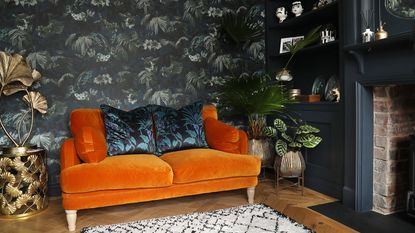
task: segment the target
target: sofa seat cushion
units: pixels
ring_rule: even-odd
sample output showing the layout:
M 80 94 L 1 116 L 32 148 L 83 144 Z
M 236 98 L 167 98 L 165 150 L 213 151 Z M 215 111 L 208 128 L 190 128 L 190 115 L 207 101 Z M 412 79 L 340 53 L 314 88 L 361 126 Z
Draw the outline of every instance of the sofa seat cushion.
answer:
M 85 163 L 64 169 L 61 173 L 61 187 L 63 192 L 68 193 L 78 193 L 96 191 L 120 189 L 149 188 L 172 186 L 173 174 L 171 167 L 155 155 L 141 154 L 139 155 L 125 155 L 108 157 L 98 163 Z
M 167 153 L 161 156 L 160 158 L 167 162 L 172 167 L 174 175 L 173 183 L 187 183 L 207 180 L 237 177 L 257 176 L 260 172 L 261 163 L 259 157 L 250 155 L 234 154 L 211 149 L 188 149 L 190 150 L 185 150 Z

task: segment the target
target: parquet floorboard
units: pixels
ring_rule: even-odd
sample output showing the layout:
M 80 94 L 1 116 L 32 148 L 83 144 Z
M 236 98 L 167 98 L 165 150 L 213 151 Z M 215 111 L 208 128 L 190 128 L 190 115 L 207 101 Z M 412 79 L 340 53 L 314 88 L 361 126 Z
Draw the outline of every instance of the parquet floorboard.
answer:
M 78 233 L 82 227 L 97 225 L 120 223 L 144 219 L 206 211 L 243 205 L 247 204 L 246 189 L 238 190 L 171 199 L 126 205 L 85 210 L 78 211 L 77 228 Z M 356 232 L 347 227 L 308 208 L 310 206 L 332 202 L 337 200 L 309 189 L 305 189 L 303 197 L 300 192 L 293 189 L 284 189 L 277 193 L 271 181 L 261 181 L 257 187 L 255 198 L 255 203 L 264 203 L 268 205 L 301 223 L 321 233 L 337 233 Z M 49 207 L 45 211 L 27 219 L 19 220 L 0 220 L 0 233 L 67 233 L 66 218 L 62 208 L 60 199 L 50 200 Z

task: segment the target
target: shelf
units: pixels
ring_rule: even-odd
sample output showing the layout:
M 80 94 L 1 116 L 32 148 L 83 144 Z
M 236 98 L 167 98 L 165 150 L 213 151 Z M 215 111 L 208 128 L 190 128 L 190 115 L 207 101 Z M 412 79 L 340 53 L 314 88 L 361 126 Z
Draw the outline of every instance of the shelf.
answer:
M 304 48 L 298 52 L 299 54 L 307 52 L 312 52 L 325 50 L 327 49 L 338 48 L 339 42 L 340 41 L 336 40 L 325 44 L 318 44 L 310 46 Z M 289 57 L 290 55 L 290 53 L 285 53 L 281 54 L 271 54 L 270 57 Z
M 322 21 L 322 19 L 333 18 L 337 16 L 338 2 L 338 1 L 335 2 L 320 8 L 316 10 L 312 10 L 305 13 L 300 16 L 293 18 L 288 19 L 281 23 L 279 23 L 268 28 L 273 29 L 291 27 L 305 25 L 305 24 L 309 25 L 314 23 L 317 22 Z
M 389 38 L 381 40 L 364 43 L 351 45 L 345 45 L 343 49 L 347 51 L 369 51 L 372 49 L 378 49 L 376 48 L 382 49 L 386 47 L 400 46 L 413 44 L 415 42 L 414 37 L 414 35 L 410 32 L 406 32 L 408 33 L 402 33 L 397 35 L 391 36 Z
M 293 110 L 300 111 L 330 111 L 328 112 L 340 111 L 341 109 L 341 103 L 335 102 L 322 101 L 318 102 L 301 102 L 288 105 L 287 107 Z

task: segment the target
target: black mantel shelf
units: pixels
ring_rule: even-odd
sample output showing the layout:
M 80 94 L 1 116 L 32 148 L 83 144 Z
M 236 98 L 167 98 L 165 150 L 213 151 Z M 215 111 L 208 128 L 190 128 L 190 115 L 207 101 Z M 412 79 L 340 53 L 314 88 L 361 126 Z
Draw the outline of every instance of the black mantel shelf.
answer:
M 389 38 L 365 43 L 350 45 L 346 45 L 342 48 L 347 51 L 370 51 L 373 49 L 381 49 L 387 47 L 398 46 L 402 46 L 413 45 L 415 41 L 414 38 L 414 33 L 410 32 L 406 32 L 408 33 L 403 33 L 396 35 L 390 36 Z
M 314 21 L 319 21 L 323 18 L 327 18 L 336 17 L 338 3 L 337 1 L 335 2 L 327 5 L 315 10 L 311 10 L 297 17 L 288 19 L 281 23 L 279 23 L 268 28 L 273 29 L 291 27 L 302 25 L 305 23 L 316 22 Z

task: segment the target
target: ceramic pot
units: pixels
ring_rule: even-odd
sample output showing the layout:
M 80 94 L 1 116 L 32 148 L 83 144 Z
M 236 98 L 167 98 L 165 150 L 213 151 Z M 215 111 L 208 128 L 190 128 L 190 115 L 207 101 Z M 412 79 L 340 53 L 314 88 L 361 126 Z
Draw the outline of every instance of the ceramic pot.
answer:
M 274 151 L 273 144 L 271 139 L 250 139 L 248 145 L 249 154 L 254 155 L 260 156 L 261 160 L 261 167 L 273 168 L 272 167 L 275 156 Z
M 281 81 L 291 81 L 293 79 L 292 75 L 291 75 L 289 70 L 285 68 L 282 69 L 278 72 L 276 76 L 276 80 Z
M 289 177 L 287 178 L 297 177 L 301 176 L 303 171 L 305 170 L 305 162 L 301 152 L 299 151 L 289 151 L 283 156 L 277 156 L 275 160 L 274 167 L 275 170 L 279 170 L 281 178 L 282 177 Z

